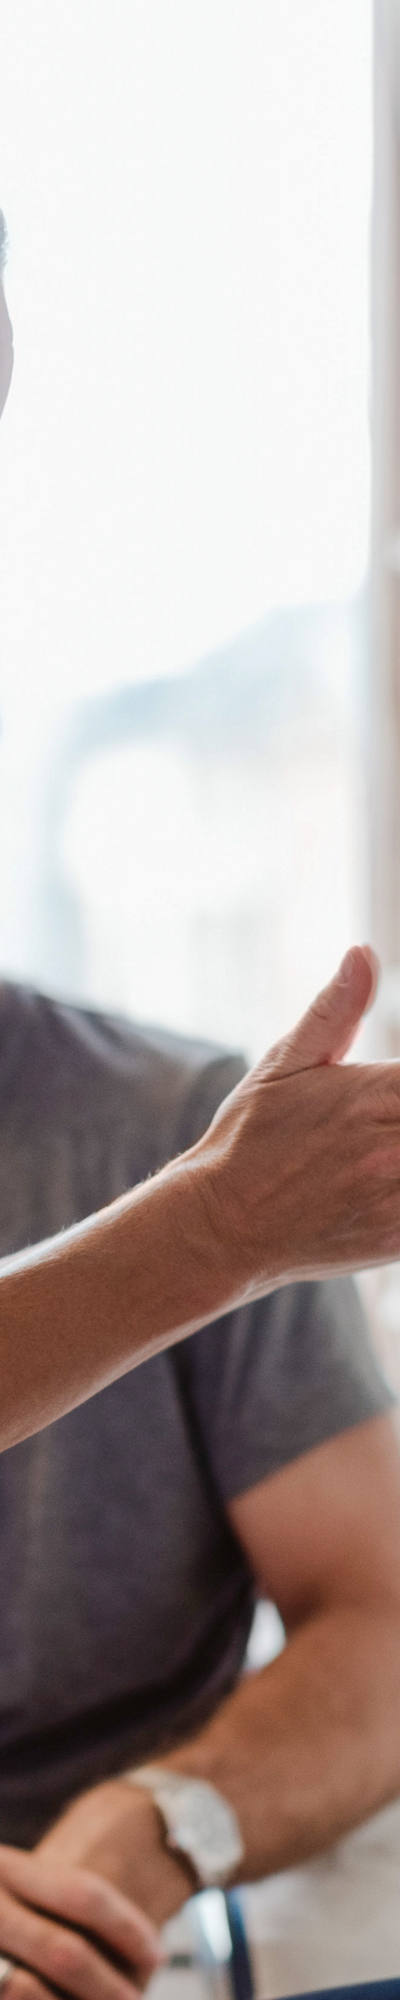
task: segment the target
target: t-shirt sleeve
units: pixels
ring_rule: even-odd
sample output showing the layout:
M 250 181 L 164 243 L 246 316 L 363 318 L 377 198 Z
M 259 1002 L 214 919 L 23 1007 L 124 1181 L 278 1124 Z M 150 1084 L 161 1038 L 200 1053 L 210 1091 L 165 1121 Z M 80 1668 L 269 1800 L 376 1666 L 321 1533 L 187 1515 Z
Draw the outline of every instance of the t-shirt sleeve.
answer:
M 370 1340 L 364 1313 L 354 1280 L 346 1277 L 324 1282 L 293 1284 L 224 1318 L 194 1335 L 176 1354 L 212 1476 L 225 1502 L 315 1447 L 358 1424 L 390 1410 L 396 1400 L 381 1371 Z
M 290 1285 L 207 1326 L 174 1352 L 186 1402 L 190 1402 L 195 1429 L 222 1499 L 227 1501 L 316 1446 L 362 1422 L 390 1410 L 397 1401 L 382 1372 L 370 1338 L 367 1321 L 355 1280 L 348 1277 Z M 202 1120 L 202 1091 L 197 1092 L 196 1121 L 203 1131 L 217 1104 L 238 1082 L 244 1066 L 236 1058 L 230 1063 L 216 1063 L 207 1078 L 207 1117 Z M 193 1143 L 188 1132 L 184 1144 Z

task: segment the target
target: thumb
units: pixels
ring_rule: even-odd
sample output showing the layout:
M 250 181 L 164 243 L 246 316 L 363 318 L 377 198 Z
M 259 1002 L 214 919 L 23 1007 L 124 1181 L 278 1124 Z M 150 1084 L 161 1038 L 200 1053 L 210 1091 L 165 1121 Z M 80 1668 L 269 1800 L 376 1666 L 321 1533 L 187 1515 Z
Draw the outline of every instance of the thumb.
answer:
M 273 1066 L 283 1075 L 316 1066 L 340 1062 L 351 1045 L 363 1015 L 375 998 L 379 976 L 379 962 L 370 946 L 355 947 L 347 953 L 335 976 L 317 997 L 297 1026 L 273 1051 Z

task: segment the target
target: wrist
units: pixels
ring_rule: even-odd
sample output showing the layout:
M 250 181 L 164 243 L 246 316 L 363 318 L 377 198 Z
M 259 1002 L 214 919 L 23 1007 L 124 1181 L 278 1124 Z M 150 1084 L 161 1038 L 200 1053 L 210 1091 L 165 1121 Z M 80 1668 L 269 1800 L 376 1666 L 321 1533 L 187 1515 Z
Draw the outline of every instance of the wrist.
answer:
M 237 1303 L 240 1290 L 240 1275 L 233 1267 L 238 1261 L 230 1235 L 228 1208 L 224 1196 L 223 1174 L 215 1169 L 202 1140 L 161 1171 L 158 1180 L 159 1262 L 162 1272 L 162 1292 L 157 1288 L 157 1307 L 160 1313 L 160 1335 L 173 1338 L 179 1331 L 183 1335 L 194 1331 Z
M 131 1866 L 127 1859 L 129 1874 L 129 1893 L 156 1926 L 161 1926 L 176 1914 L 196 1891 L 194 1873 L 184 1857 L 173 1853 L 167 1845 L 161 1816 L 153 1800 L 145 1790 L 135 1786 L 135 1803 L 132 1815 L 132 1853 Z M 132 1798 L 132 1790 L 124 1777 L 119 1781 L 129 1790 Z
M 150 1796 L 158 1811 L 167 1848 L 192 1871 L 192 1892 L 204 1887 L 223 1886 L 232 1881 L 244 1863 L 245 1853 L 238 1816 L 224 1793 L 207 1778 L 195 1776 L 193 1770 L 184 1772 L 163 1763 L 150 1763 L 125 1773 L 126 1782 Z

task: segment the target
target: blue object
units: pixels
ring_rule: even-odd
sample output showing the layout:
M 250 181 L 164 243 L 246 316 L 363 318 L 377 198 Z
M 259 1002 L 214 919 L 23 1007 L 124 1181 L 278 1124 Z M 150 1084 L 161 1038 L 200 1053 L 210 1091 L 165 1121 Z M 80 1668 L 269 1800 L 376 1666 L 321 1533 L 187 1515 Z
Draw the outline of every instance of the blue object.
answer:
M 230 1972 L 232 1992 L 236 2000 L 254 2000 L 255 1993 L 250 1956 L 247 1942 L 245 1924 L 240 1899 L 235 1890 L 225 1891 L 225 1900 L 227 1917 L 231 1941 L 231 1959 Z

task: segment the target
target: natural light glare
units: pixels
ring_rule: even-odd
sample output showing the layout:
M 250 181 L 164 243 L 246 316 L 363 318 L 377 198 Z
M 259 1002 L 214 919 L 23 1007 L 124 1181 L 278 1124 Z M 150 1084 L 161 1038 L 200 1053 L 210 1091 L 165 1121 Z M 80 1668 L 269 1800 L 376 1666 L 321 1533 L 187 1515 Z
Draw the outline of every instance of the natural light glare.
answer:
M 355 591 L 366 568 L 369 505 L 367 413 L 368 338 L 366 273 L 371 153 L 370 8 L 365 0 L 278 0 L 204 0 L 196 11 L 183 0 L 80 1 L 79 9 L 62 0 L 1 0 L 0 181 L 11 241 L 8 289 L 15 322 L 16 362 L 12 394 L 2 429 L 0 532 L 8 556 L 1 569 L 1 690 L 5 707 L 21 702 L 27 719 L 35 707 L 120 680 L 175 673 L 262 617 L 271 604 L 343 598 Z

